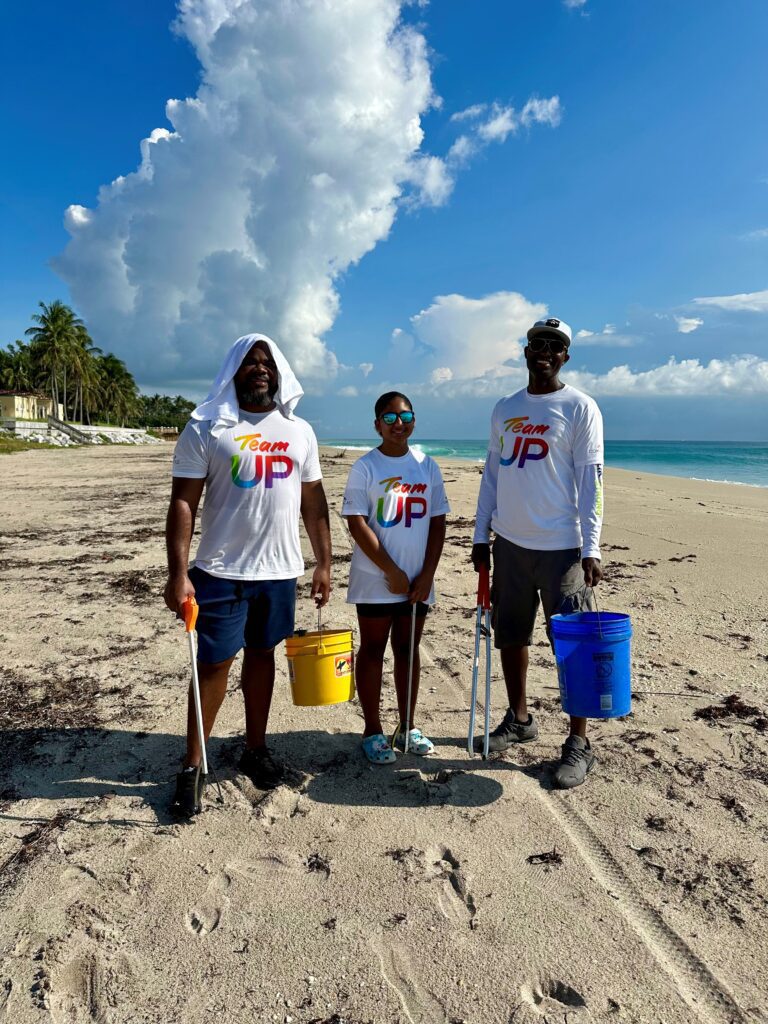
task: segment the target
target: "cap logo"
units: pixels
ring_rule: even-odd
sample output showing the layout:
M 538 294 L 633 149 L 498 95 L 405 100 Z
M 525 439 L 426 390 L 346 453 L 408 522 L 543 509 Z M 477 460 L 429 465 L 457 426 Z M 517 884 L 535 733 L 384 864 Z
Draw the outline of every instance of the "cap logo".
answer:
M 551 318 L 546 320 L 546 326 L 555 328 L 559 328 L 561 321 L 555 318 Z

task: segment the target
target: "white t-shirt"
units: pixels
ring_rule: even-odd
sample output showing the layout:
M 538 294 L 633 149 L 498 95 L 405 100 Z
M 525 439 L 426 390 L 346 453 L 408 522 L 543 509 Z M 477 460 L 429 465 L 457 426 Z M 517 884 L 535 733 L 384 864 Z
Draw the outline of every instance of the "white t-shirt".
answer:
M 603 430 L 601 413 L 593 399 L 567 384 L 560 391 L 544 395 L 532 395 L 525 389 L 499 400 L 493 411 L 488 455 L 481 485 L 474 538 L 475 543 L 488 543 L 490 530 L 521 547 L 536 550 L 564 550 L 583 546 L 578 503 L 577 470 L 581 467 L 603 464 Z
M 423 567 L 431 518 L 450 512 L 440 469 L 431 457 L 411 448 L 405 456 L 388 457 L 375 448 L 357 460 L 351 467 L 343 500 L 342 515 L 363 515 L 394 563 L 413 581 Z M 405 595 L 391 593 L 387 586 L 385 575 L 356 544 L 352 557 L 347 598 L 348 603 L 395 603 L 405 600 Z M 426 603 L 435 604 L 434 586 Z
M 215 576 L 231 579 L 263 580 L 296 578 L 305 572 L 298 533 L 302 483 L 321 480 L 317 441 L 311 426 L 301 418 L 288 419 L 278 410 L 256 414 L 241 410 L 239 424 L 227 428 L 217 437 L 211 436 L 211 421 L 189 421 L 177 442 L 173 463 L 173 477 L 206 479 L 200 539 L 194 565 Z

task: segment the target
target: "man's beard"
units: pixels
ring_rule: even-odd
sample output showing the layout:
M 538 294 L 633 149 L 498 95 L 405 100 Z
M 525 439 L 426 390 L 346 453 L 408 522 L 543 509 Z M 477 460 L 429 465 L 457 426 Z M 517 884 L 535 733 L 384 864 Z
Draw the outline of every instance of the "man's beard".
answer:
M 238 400 L 241 405 L 245 404 L 265 408 L 271 405 L 273 402 L 276 389 L 269 389 L 265 391 L 250 391 L 246 389 L 238 389 Z

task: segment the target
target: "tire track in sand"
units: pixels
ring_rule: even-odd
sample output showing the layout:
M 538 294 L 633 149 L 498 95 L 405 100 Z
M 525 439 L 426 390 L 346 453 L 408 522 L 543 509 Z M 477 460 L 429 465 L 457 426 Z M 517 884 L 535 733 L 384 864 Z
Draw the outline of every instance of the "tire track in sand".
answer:
M 756 1018 L 745 1015 L 726 986 L 637 890 L 618 862 L 581 813 L 569 804 L 568 798 L 555 792 L 546 794 L 533 782 L 521 777 L 520 781 L 548 811 L 569 839 L 602 888 L 617 901 L 618 909 L 663 969 L 669 974 L 685 1002 L 696 1014 L 696 1020 L 708 1024 L 750 1024 Z

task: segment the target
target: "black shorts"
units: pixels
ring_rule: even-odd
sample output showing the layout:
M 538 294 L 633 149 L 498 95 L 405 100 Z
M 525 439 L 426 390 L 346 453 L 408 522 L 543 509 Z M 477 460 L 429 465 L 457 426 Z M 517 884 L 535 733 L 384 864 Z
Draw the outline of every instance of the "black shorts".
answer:
M 593 607 L 591 591 L 586 590 L 581 562 L 581 550 L 577 548 L 557 551 L 542 551 L 523 548 L 497 535 L 493 544 L 493 575 L 491 591 L 492 619 L 495 647 L 530 646 L 539 604 L 543 605 L 548 635 L 551 616 L 561 611 L 571 612 Z
M 411 616 L 413 605 L 407 601 L 397 602 L 361 603 L 356 605 L 358 616 L 363 618 L 394 617 Z M 425 603 L 419 601 L 416 605 L 416 616 L 421 619 L 429 613 L 429 606 Z

